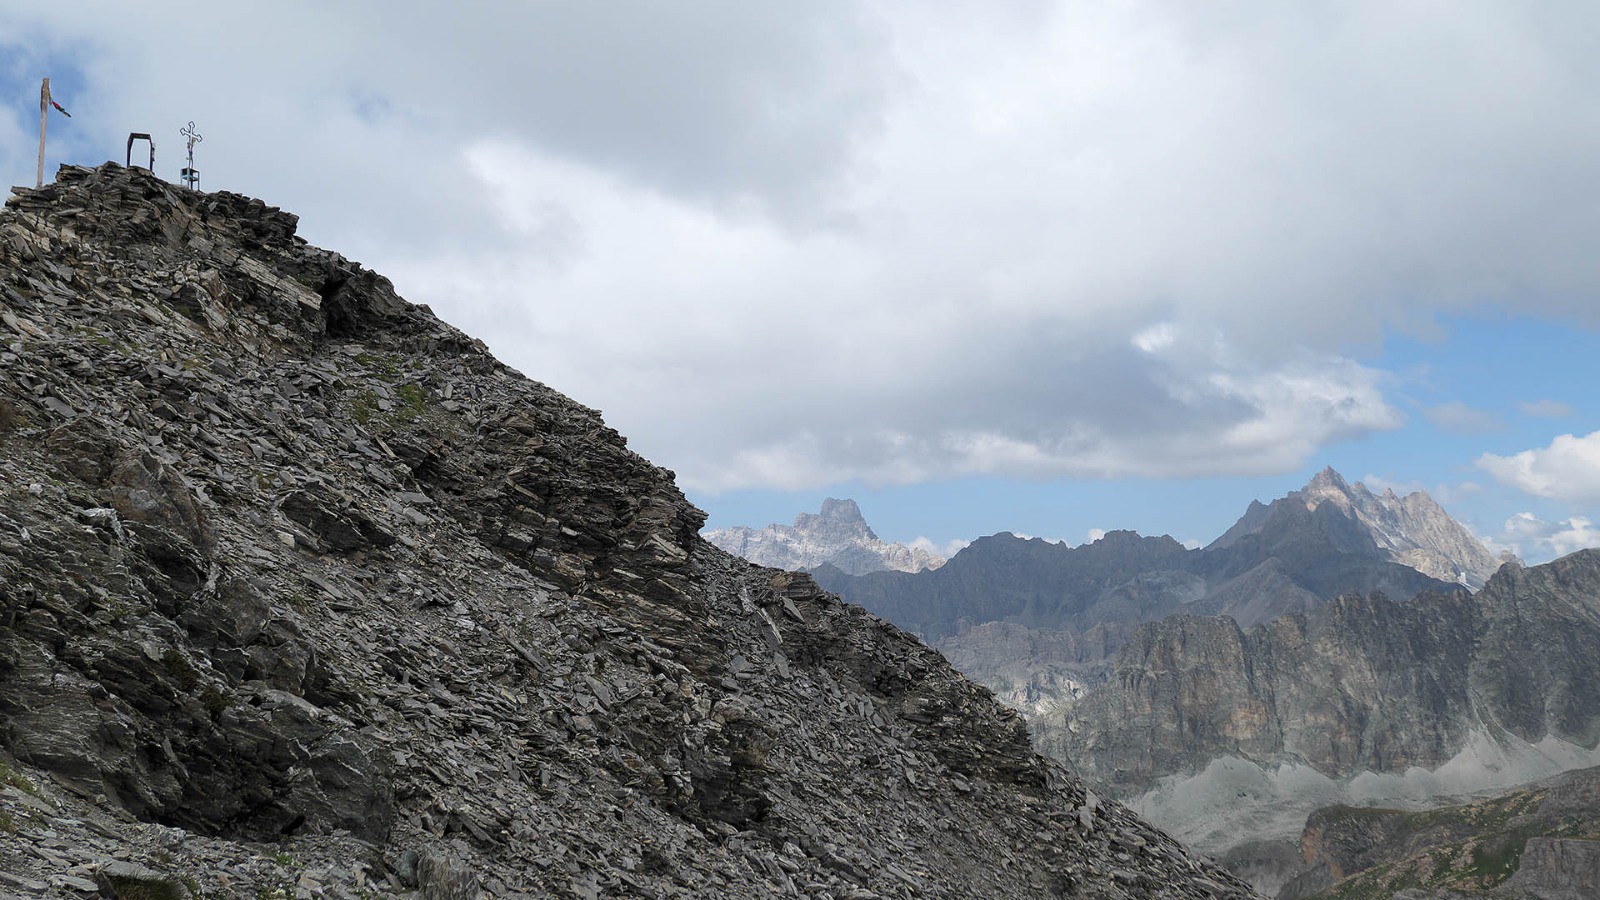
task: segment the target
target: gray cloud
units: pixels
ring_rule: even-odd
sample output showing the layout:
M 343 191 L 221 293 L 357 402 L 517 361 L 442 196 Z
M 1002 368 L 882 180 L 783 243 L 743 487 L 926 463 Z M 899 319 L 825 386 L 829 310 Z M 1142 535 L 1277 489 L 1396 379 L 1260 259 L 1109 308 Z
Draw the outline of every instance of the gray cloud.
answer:
M 1564 402 L 1551 399 L 1540 399 L 1542 400 L 1521 402 L 1517 405 L 1526 415 L 1542 418 L 1562 418 L 1572 415 L 1574 411 L 1570 405 Z
M 1490 411 L 1472 407 L 1458 400 L 1434 406 L 1424 410 L 1424 415 L 1435 425 L 1444 430 L 1460 434 L 1480 434 L 1504 428 L 1504 422 L 1500 416 Z
M 1508 550 L 1530 562 L 1542 562 L 1588 548 L 1600 546 L 1600 530 L 1586 517 L 1577 516 L 1557 522 L 1545 521 L 1528 512 L 1521 512 L 1507 519 L 1499 534 L 1489 540 L 1490 545 L 1499 550 Z
M 86 3 L 58 2 L 25 12 L 0 8 L 0 32 L 44 36 L 85 67 L 80 136 L 117 156 L 128 129 L 170 132 L 193 117 L 207 134 L 200 161 L 209 187 L 242 190 L 303 214 L 303 233 L 392 275 L 404 294 L 487 339 L 508 361 L 605 412 L 639 447 L 701 489 L 830 483 L 853 477 L 899 483 L 986 472 L 1049 476 L 1256 474 L 1293 470 L 1327 444 L 1400 425 L 1384 396 L 1385 376 L 1350 361 L 1389 330 L 1426 333 L 1437 314 L 1502 307 L 1593 322 L 1600 284 L 1587 243 L 1600 224 L 1600 112 L 1590 100 L 1600 64 L 1577 37 L 1600 27 L 1598 9 L 1459 4 L 1442 9 L 1359 2 L 1326 9 L 1145 3 L 1111 5 L 1001 4 L 798 4 L 461 5 L 276 3 L 196 17 L 186 4 L 146 3 L 137 17 L 105 17 Z

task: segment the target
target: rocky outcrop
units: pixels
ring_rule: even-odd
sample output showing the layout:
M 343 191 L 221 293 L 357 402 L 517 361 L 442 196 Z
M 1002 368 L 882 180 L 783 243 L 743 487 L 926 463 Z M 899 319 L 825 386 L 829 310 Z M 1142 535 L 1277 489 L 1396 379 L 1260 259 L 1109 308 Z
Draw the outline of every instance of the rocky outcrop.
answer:
M 1095 677 L 1091 675 L 1113 657 L 1112 648 L 1119 646 L 1125 638 L 1116 632 L 1116 626 L 1097 626 L 1084 633 L 1029 628 L 1011 623 L 993 622 L 972 627 L 933 644 L 958 670 L 992 689 L 1001 701 L 1030 717 L 1040 716 L 1067 700 L 1078 698 Z
M 1486 799 L 1426 811 L 1338 806 L 1318 810 L 1309 817 L 1301 841 L 1303 871 L 1278 893 L 1280 900 L 1389 895 L 1408 889 L 1420 897 L 1478 896 L 1575 900 L 1600 894 L 1600 769 L 1584 769 Z
M 940 568 L 946 560 L 921 548 L 883 541 L 869 527 L 854 500 L 825 499 L 818 514 L 800 513 L 791 526 L 773 524 L 761 529 L 740 526 L 704 531 L 704 537 L 713 545 L 756 564 L 790 570 L 813 569 L 827 565 L 852 575 L 888 570 L 911 573 Z
M 1586 840 L 1538 837 L 1528 839 L 1520 856 L 1518 871 L 1505 882 L 1507 888 L 1527 893 L 1545 900 L 1586 900 L 1600 895 L 1600 835 Z
M 1334 802 L 1434 802 L 1522 784 L 1600 758 L 1600 551 L 1583 551 L 1539 567 L 1504 566 L 1479 593 L 1426 594 L 1402 603 L 1375 595 L 1345 597 L 1247 631 L 1223 617 L 1178 617 L 1143 626 L 1120 652 L 1111 678 L 1063 710 L 1034 724 L 1037 742 L 1181 836 L 1215 853 L 1242 840 L 1287 836 L 1314 807 Z
M 129 877 L 163 896 L 606 896 L 1239 897 L 1244 888 L 1031 750 L 1022 721 L 908 635 L 821 590 L 808 578 L 748 565 L 698 538 L 704 515 L 592 411 L 498 364 L 479 343 L 399 298 L 382 277 L 295 237 L 295 217 L 239 195 L 178 190 L 142 170 L 65 168 L 47 188 L 17 191 L 0 218 L 0 798 L 0 889 L 29 896 L 95 890 Z

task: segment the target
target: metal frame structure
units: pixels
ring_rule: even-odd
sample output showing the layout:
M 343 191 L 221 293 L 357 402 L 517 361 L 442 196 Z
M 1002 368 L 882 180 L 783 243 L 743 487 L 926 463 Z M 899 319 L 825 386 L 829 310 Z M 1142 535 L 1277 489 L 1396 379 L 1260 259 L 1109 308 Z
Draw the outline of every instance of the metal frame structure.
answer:
M 195 130 L 195 123 L 192 119 L 179 133 L 187 139 L 187 165 L 181 169 L 180 179 L 189 189 L 198 190 L 200 179 L 200 173 L 194 166 L 194 145 L 202 141 L 204 137 Z
M 155 168 L 155 151 L 153 139 L 149 133 L 130 133 L 127 142 L 127 150 L 125 162 L 128 168 L 133 168 L 131 161 L 131 151 L 135 141 L 141 139 L 149 143 L 149 164 L 148 169 L 153 173 Z

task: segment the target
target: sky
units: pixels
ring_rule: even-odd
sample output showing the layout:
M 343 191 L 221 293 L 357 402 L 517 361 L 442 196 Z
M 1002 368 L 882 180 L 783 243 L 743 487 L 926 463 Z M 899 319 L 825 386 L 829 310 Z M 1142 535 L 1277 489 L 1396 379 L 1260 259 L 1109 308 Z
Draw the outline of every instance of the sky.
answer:
M 1600 261 L 1600 6 L 1571 2 L 962 2 L 485 2 L 193 3 L 0 2 L 0 171 L 14 184 L 33 184 L 41 76 L 72 117 L 51 116 L 47 165 L 122 160 L 129 131 L 154 134 L 159 173 L 176 181 L 184 150 L 177 130 L 193 119 L 202 189 L 240 191 L 299 214 L 306 239 L 364 262 L 525 373 L 601 411 L 639 453 L 670 469 L 715 526 L 786 522 L 830 496 L 855 498 L 881 537 L 945 549 L 1002 529 L 1076 544 L 1114 527 L 1209 543 L 1255 500 L 1282 496 L 1327 464 L 1375 489 L 1426 490 L 1490 544 L 1538 562 L 1600 541 Z

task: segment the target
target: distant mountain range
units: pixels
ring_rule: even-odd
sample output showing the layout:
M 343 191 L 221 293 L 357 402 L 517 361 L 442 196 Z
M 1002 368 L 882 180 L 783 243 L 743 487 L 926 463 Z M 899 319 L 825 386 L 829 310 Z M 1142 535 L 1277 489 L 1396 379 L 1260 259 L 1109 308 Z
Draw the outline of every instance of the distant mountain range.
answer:
M 1246 629 L 1288 613 L 1307 612 L 1339 594 L 1378 591 L 1396 597 L 1482 584 L 1497 564 L 1487 549 L 1424 493 L 1375 495 L 1359 482 L 1351 484 L 1330 468 L 1319 473 L 1303 488 L 1268 504 L 1252 502 L 1238 522 L 1208 547 L 1191 551 L 1169 536 L 1149 537 L 1118 530 L 1076 548 L 1004 533 L 978 539 L 936 571 L 851 573 L 826 563 L 811 569 L 819 584 L 916 633 L 1013 706 L 1032 716 L 1107 676 L 1111 657 L 1140 624 L 1176 615 L 1227 615 Z M 1006 641 L 995 640 L 996 623 L 1006 626 Z
M 828 499 L 817 514 L 800 513 L 793 526 L 741 527 L 710 530 L 704 536 L 719 547 L 763 565 L 810 571 L 822 586 L 919 635 L 1011 705 L 1032 716 L 1106 677 L 1112 656 L 1138 625 L 1176 614 L 1229 616 L 1245 629 L 1287 613 L 1305 612 L 1342 593 L 1380 591 L 1395 598 L 1460 586 L 1481 587 L 1499 564 L 1489 550 L 1422 490 L 1400 497 L 1390 490 L 1378 495 L 1327 467 L 1302 488 L 1268 504 L 1252 501 L 1242 517 L 1209 547 L 1191 551 L 1169 536 L 1145 537 L 1129 531 L 1113 531 L 1092 543 L 1075 548 L 1003 532 L 976 540 L 947 562 L 920 549 L 880 540 L 852 500 Z
M 1500 560 L 1424 492 L 1376 494 L 1328 468 L 1300 489 L 1269 503 L 1252 502 L 1238 521 L 1209 546 L 1191 551 L 1173 539 L 1117 530 L 1079 548 L 1003 533 L 978 539 L 937 570 L 853 573 L 827 563 L 811 569 L 820 585 L 921 636 L 962 670 L 1030 718 L 1036 743 L 1205 852 L 1227 854 L 1269 892 L 1299 870 L 1298 839 L 1308 812 L 1330 803 L 1443 802 L 1446 798 L 1509 787 L 1600 761 L 1600 600 L 1600 550 L 1529 570 L 1513 558 Z
M 800 513 L 791 526 L 774 524 L 758 529 L 742 526 L 704 531 L 702 537 L 720 548 L 760 565 L 792 570 L 831 566 L 845 573 L 856 575 L 885 570 L 913 572 L 940 568 L 946 560 L 921 548 L 882 541 L 867 524 L 855 500 L 829 498 L 824 501 L 819 514 Z

